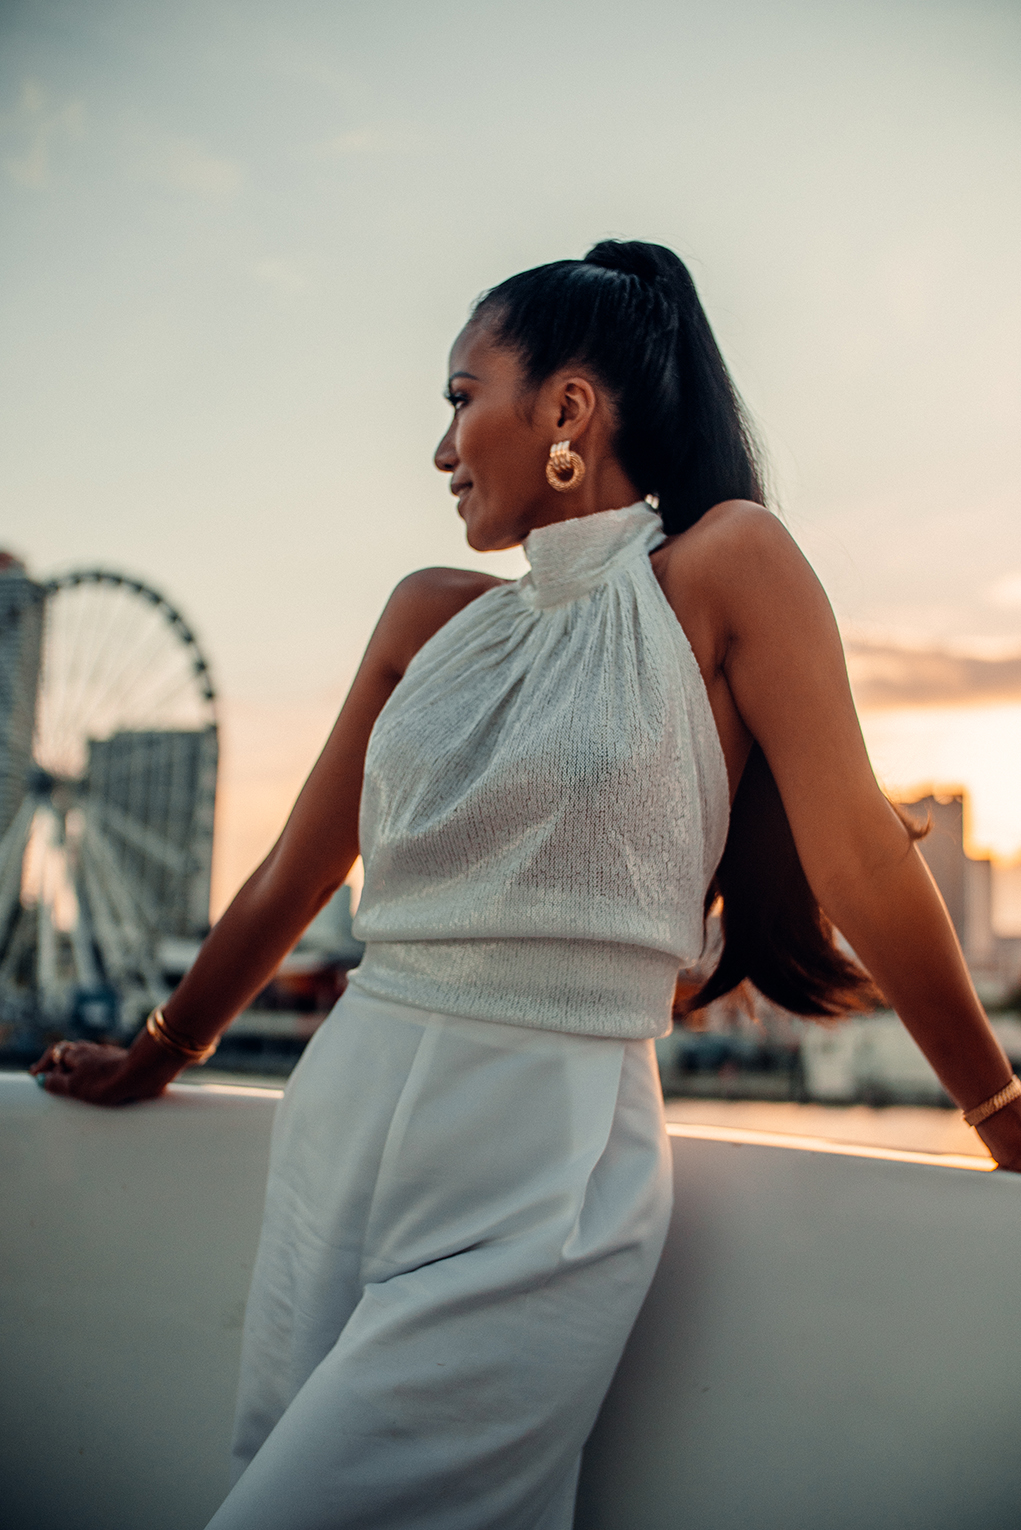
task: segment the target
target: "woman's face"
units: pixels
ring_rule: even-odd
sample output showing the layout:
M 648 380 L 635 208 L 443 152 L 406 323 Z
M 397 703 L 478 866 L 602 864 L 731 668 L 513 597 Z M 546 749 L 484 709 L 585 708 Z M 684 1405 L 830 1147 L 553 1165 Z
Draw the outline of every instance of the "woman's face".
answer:
M 547 484 L 545 469 L 561 415 L 552 389 L 545 385 L 536 392 L 526 392 L 519 362 L 513 352 L 494 343 L 490 325 L 484 319 L 471 321 L 457 338 L 451 353 L 448 395 L 455 415 L 434 456 L 437 468 L 451 474 L 451 492 L 457 496 L 459 513 L 465 522 L 468 544 L 479 552 L 517 546 L 536 527 L 575 513 Z

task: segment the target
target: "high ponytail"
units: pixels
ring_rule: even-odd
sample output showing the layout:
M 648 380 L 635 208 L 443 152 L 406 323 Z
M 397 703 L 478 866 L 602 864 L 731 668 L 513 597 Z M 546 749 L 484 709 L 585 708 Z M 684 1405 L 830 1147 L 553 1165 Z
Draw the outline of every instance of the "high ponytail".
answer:
M 687 269 L 673 252 L 656 244 L 608 240 L 595 245 L 584 260 L 559 261 L 516 275 L 481 297 L 474 314 L 492 325 L 497 341 L 517 353 L 528 386 L 535 388 L 568 364 L 589 367 L 613 400 L 617 424 L 614 449 L 621 466 L 643 497 L 655 496 L 667 535 L 687 531 L 714 505 L 734 498 L 766 504 L 760 453 Z M 755 745 L 735 797 L 725 849 L 706 903 L 722 898 L 723 951 L 714 974 L 691 1002 L 692 1009 L 728 992 L 746 979 L 785 1009 L 811 1017 L 835 1017 L 873 1008 L 879 997 L 866 973 L 837 947 L 832 929 L 805 878 L 780 795 L 763 753 Z
M 654 386 L 658 408 L 650 409 L 651 398 L 620 398 L 617 452 L 626 472 L 631 458 L 656 468 L 658 506 L 668 536 L 690 528 L 711 506 L 733 498 L 765 504 L 766 496 L 760 453 L 740 399 L 730 377 L 687 268 L 673 252 L 659 245 L 608 240 L 595 245 L 584 263 L 637 277 L 652 294 L 650 319 L 661 327 L 648 336 L 648 382 Z

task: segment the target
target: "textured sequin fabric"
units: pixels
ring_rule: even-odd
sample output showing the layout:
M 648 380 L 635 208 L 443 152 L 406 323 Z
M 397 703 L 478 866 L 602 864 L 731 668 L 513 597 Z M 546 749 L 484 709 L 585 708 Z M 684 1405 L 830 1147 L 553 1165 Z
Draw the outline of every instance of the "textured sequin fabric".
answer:
M 419 650 L 376 722 L 367 753 L 360 830 L 366 878 L 354 931 L 368 946 L 352 981 L 367 994 L 450 1014 L 598 1036 L 643 1040 L 666 1032 L 676 971 L 701 955 L 704 895 L 723 849 L 729 817 L 726 769 L 702 678 L 688 641 L 653 573 L 648 554 L 664 539 L 660 518 L 643 502 L 538 529 L 524 543 L 531 572 L 472 601 Z

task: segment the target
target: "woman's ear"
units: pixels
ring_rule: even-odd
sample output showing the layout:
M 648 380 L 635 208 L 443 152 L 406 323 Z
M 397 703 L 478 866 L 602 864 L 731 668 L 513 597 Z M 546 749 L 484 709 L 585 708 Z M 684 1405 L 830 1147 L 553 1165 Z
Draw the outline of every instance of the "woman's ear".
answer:
M 597 395 L 593 386 L 586 378 L 575 375 L 563 377 L 558 385 L 556 395 L 558 410 L 557 428 L 562 431 L 563 437 L 575 441 L 582 437 L 596 411 Z

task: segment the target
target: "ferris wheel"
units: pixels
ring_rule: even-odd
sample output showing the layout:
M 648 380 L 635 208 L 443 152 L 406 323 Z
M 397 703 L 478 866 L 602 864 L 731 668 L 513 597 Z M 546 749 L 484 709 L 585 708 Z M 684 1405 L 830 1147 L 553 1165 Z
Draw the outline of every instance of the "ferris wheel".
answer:
M 143 582 L 106 569 L 80 570 L 37 584 L 10 558 L 0 560 L 0 1025 L 77 1027 L 80 1031 L 132 1030 L 144 1013 L 167 996 L 159 950 L 168 938 L 202 936 L 207 927 L 218 746 L 215 694 L 207 661 L 185 620 L 163 595 Z

